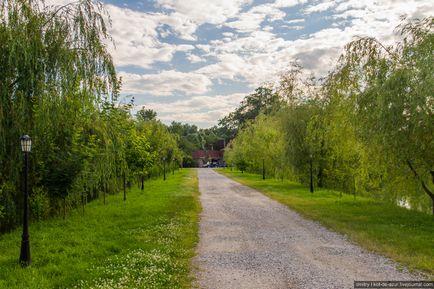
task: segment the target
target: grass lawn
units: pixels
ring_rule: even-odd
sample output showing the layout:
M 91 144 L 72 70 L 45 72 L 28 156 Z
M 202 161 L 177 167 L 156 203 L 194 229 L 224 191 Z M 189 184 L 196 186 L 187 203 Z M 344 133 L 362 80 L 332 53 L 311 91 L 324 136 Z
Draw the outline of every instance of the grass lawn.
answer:
M 0 288 L 191 288 L 190 259 L 195 255 L 195 246 L 198 240 L 198 215 L 200 211 L 196 171 L 185 169 L 168 176 L 167 181 L 153 180 L 146 182 L 144 192 L 134 188 L 128 193 L 126 203 L 121 193 L 107 198 L 105 206 L 102 200 L 96 200 L 87 205 L 84 217 L 78 208 L 65 219 L 56 218 L 30 225 L 30 242 L 32 258 L 32 266 L 23 269 L 17 264 L 20 251 L 21 229 L 0 236 Z
M 319 190 L 311 194 L 308 188 L 293 182 L 270 179 L 262 180 L 262 175 L 251 174 L 235 171 L 231 172 L 228 168 L 215 170 L 241 183 L 256 189 L 268 196 L 286 205 L 308 218 L 319 222 L 334 231 L 344 234 L 352 241 L 369 250 L 380 253 L 396 261 L 410 269 L 417 269 L 426 272 L 429 279 L 434 280 L 434 216 L 402 208 L 389 203 L 381 202 L 373 199 L 357 197 L 355 201 L 352 195 L 343 194 L 341 199 L 339 192 L 331 190 Z

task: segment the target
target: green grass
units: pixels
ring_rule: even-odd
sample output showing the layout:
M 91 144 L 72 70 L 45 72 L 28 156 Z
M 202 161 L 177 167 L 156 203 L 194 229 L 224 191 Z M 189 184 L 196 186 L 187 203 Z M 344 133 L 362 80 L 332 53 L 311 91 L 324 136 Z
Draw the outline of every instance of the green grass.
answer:
M 351 195 L 343 194 L 342 198 L 339 197 L 340 193 L 332 190 L 319 190 L 311 194 L 308 188 L 294 182 L 271 179 L 262 180 L 262 175 L 251 174 L 235 171 L 231 172 L 227 169 L 217 169 L 217 171 L 241 183 L 256 189 L 268 196 L 286 205 L 308 218 L 319 222 L 332 230 L 348 236 L 350 240 L 369 250 L 382 254 L 404 265 L 411 270 L 420 270 L 426 273 L 429 279 L 434 279 L 434 216 L 402 208 L 395 205 L 368 198 L 357 197 L 356 199 Z
M 191 288 L 190 261 L 194 254 L 195 246 L 198 240 L 198 216 L 200 209 L 196 170 L 184 170 L 168 176 L 168 181 L 154 180 L 145 183 L 145 190 L 132 189 L 124 203 L 122 194 L 108 196 L 105 206 L 100 199 L 87 205 L 84 217 L 79 210 L 75 210 L 64 220 L 58 218 L 31 224 L 30 235 L 32 262 L 30 267 L 22 268 L 17 264 L 20 250 L 21 228 L 0 237 L 0 288 Z

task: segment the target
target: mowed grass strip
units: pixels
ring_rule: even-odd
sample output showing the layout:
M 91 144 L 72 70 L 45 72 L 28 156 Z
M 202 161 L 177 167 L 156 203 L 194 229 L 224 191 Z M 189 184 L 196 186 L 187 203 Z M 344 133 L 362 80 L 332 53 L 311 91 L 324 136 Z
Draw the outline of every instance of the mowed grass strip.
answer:
M 426 272 L 429 279 L 434 280 L 434 216 L 427 214 L 402 208 L 395 205 L 370 198 L 358 197 L 354 199 L 353 195 L 343 194 L 340 198 L 340 192 L 322 189 L 310 194 L 309 188 L 293 182 L 270 179 L 262 180 L 262 175 L 243 173 L 226 169 L 217 169 L 216 171 L 237 181 L 260 191 L 266 195 L 288 206 L 307 218 L 317 221 L 336 232 L 346 235 L 352 241 L 367 249 L 384 255 L 404 265 L 411 270 L 420 270 Z
M 22 268 L 17 264 L 20 251 L 21 228 L 0 237 L 0 288 L 187 288 L 191 287 L 190 260 L 195 255 L 195 247 L 198 240 L 198 217 L 200 206 L 196 171 L 184 169 L 168 176 L 167 181 L 153 180 L 146 182 L 144 191 L 134 188 L 127 194 L 127 201 L 124 202 L 122 193 L 107 197 L 105 206 L 100 199 L 86 205 L 84 217 L 79 209 L 75 210 L 64 220 L 58 218 L 31 224 L 30 233 L 32 264 L 27 268 Z

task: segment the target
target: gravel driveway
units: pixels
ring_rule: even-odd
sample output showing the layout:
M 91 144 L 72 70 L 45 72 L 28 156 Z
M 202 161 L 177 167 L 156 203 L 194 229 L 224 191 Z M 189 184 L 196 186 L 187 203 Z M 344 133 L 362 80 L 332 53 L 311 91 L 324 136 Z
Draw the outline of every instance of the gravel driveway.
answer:
M 345 237 L 330 231 L 317 223 L 303 218 L 283 205 L 252 189 L 231 180 L 209 169 L 198 169 L 199 187 L 203 209 L 200 225 L 200 241 L 194 262 L 196 269 L 197 287 L 202 288 L 230 289 L 249 288 L 303 288 L 310 289 L 353 288 L 353 280 L 421 280 L 421 278 L 398 270 L 395 264 L 384 257 L 370 253 L 347 241 Z

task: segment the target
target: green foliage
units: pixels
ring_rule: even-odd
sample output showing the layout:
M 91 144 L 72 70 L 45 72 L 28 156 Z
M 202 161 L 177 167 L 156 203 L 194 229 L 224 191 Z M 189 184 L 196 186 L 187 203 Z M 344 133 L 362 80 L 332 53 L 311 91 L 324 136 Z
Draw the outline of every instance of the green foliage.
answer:
M 200 207 L 196 170 L 182 170 L 166 180 L 151 180 L 146 183 L 146 195 L 135 189 L 129 190 L 127 202 L 118 194 L 108 196 L 106 205 L 101 201 L 95 201 L 86 206 L 84 216 L 80 210 L 74 210 L 66 221 L 57 217 L 31 224 L 30 235 L 32 254 L 32 265 L 24 270 L 18 263 L 19 248 L 18 246 L 22 231 L 18 229 L 0 236 L 0 288 L 191 288 L 190 262 L 195 253 L 195 249 L 198 239 L 198 222 Z
M 16 195 L 15 186 L 10 182 L 6 182 L 0 185 L 0 231 L 5 231 L 12 227 L 17 221 L 18 217 L 16 213 L 16 204 L 15 199 Z
M 145 107 L 141 107 L 143 108 L 136 113 L 136 118 L 140 121 L 150 121 L 157 120 L 157 113 L 151 109 L 145 109 Z
M 30 179 L 32 217 L 36 220 L 68 211 L 84 202 L 97 198 L 101 194 L 113 193 L 122 188 L 124 179 L 132 181 L 133 176 L 158 174 L 162 170 L 161 159 L 170 155 L 170 168 L 179 166 L 181 159 L 175 136 L 169 133 L 166 127 L 157 120 L 155 112 L 143 109 L 135 120 L 131 115 L 132 103 L 123 104 L 118 101 L 120 82 L 117 78 L 111 56 L 107 53 L 106 44 L 110 40 L 106 25 L 107 16 L 102 4 L 87 0 L 75 2 L 59 7 L 46 6 L 40 1 L 7 0 L 0 3 L 0 112 L 0 232 L 7 231 L 16 226 L 22 211 L 22 155 L 19 145 L 20 135 L 28 134 L 32 137 L 33 145 L 30 157 Z
M 181 151 L 182 165 L 185 167 L 192 167 L 196 166 L 192 158 L 192 152 L 196 150 L 208 150 L 213 148 L 213 147 L 218 141 L 223 140 L 226 142 L 232 137 L 231 135 L 232 131 L 228 131 L 225 127 L 214 126 L 210 128 L 200 129 L 195 125 L 185 124 L 178 122 L 173 121 L 168 128 L 170 132 L 176 135 L 177 143 Z
M 279 110 L 269 110 L 266 117 L 256 113 L 260 106 L 250 105 L 252 99 L 246 99 L 241 106 L 223 120 L 235 127 L 240 127 L 236 137 L 230 144 L 225 156 L 227 163 L 236 165 L 251 172 L 260 172 L 261 160 L 265 160 L 269 171 L 274 171 L 274 177 L 284 176 L 307 185 L 310 181 L 310 162 L 312 157 L 314 186 L 332 188 L 355 196 L 364 195 L 393 201 L 410 203 L 412 207 L 427 212 L 429 205 L 434 209 L 434 108 L 434 75 L 432 50 L 434 46 L 433 17 L 427 19 L 404 22 L 399 28 L 404 39 L 389 48 L 372 38 L 361 38 L 348 44 L 334 71 L 323 80 L 303 76 L 302 69 L 297 65 L 283 75 L 275 91 L 266 94 L 279 93 Z M 256 107 L 251 110 L 245 108 Z
M 220 126 L 233 131 L 243 127 L 249 120 L 253 120 L 261 113 L 268 114 L 277 109 L 281 103 L 281 98 L 280 100 L 279 94 L 275 93 L 271 88 L 261 86 L 255 90 L 255 92 L 245 97 L 238 108 L 227 116 L 220 120 Z
M 265 163 L 267 174 L 274 177 L 283 174 L 284 170 L 284 163 L 282 163 L 284 142 L 283 136 L 281 133 L 281 122 L 276 118 L 262 114 L 257 117 L 255 122 L 248 123 L 243 130 L 240 131 L 237 137 L 233 140 L 225 151 L 225 160 L 228 165 L 234 165 L 242 171 L 247 170 L 258 172 L 262 171 L 263 162 Z
M 58 9 L 51 9 L 36 1 L 20 1 L 12 0 L 3 2 L 0 6 L 1 15 L 0 28 L 0 66 L 4 68 L 0 74 L 0 153 L 0 183 L 11 182 L 16 186 L 16 192 L 21 192 L 21 168 L 22 158 L 18 142 L 20 135 L 26 133 L 32 136 L 34 145 L 31 156 L 31 172 L 30 183 L 31 187 L 46 187 L 50 198 L 64 198 L 71 193 L 72 185 L 83 169 L 83 155 L 79 152 L 86 151 L 87 146 L 94 147 L 99 159 L 107 159 L 110 152 L 107 147 L 113 142 L 107 134 L 108 122 L 106 104 L 116 100 L 119 85 L 111 57 L 107 52 L 104 43 L 109 39 L 104 21 L 105 13 L 100 5 L 94 5 L 90 0 L 64 6 Z M 111 163 L 107 163 L 105 168 L 112 168 Z M 99 177 L 100 171 L 96 170 L 95 177 Z M 18 211 L 9 213 L 17 215 Z M 8 228 L 15 223 L 9 223 Z
M 145 135 L 133 133 L 130 137 L 127 148 L 126 156 L 126 160 L 129 166 L 129 169 L 136 174 L 143 176 L 147 174 L 147 170 L 152 166 L 152 162 L 151 155 L 149 151 L 150 147 L 150 144 Z
M 34 188 L 29 198 L 29 205 L 31 216 L 34 220 L 41 220 L 45 218 L 49 215 L 50 207 L 50 201 L 47 193 L 43 188 L 37 187 L 38 188 Z

